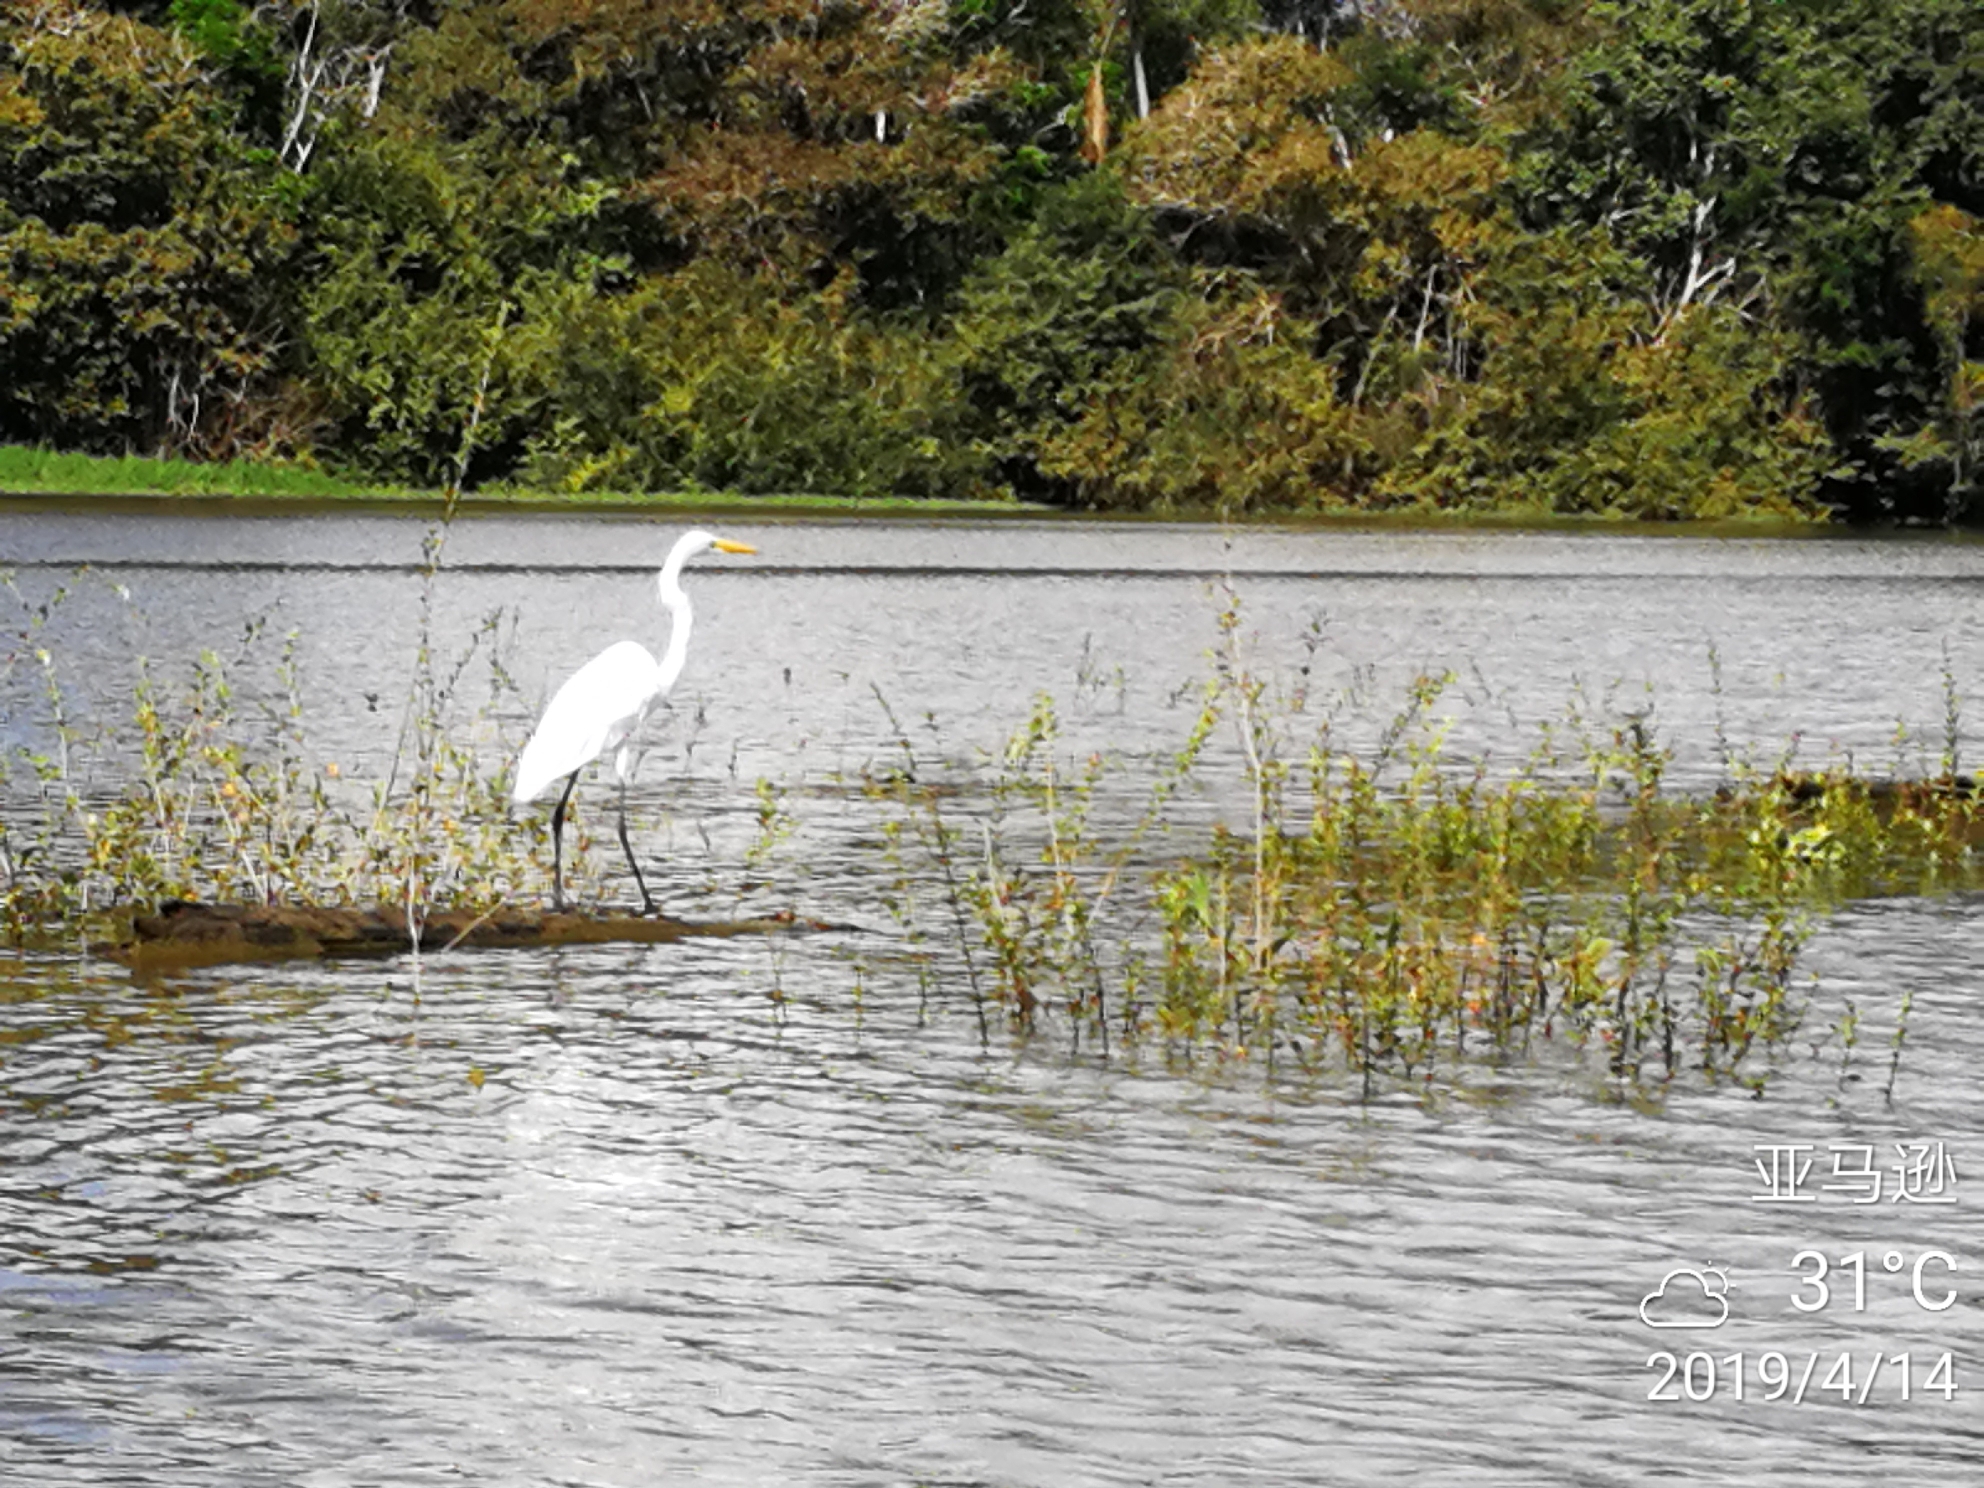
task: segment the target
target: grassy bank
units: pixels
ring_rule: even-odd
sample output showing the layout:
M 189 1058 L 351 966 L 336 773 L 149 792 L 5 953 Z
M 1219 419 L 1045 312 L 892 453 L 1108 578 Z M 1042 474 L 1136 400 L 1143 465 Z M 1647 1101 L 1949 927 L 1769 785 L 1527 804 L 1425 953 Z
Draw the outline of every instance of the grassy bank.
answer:
M 307 467 L 244 461 L 209 463 L 135 456 L 103 457 L 14 445 L 0 445 L 0 493 L 59 496 L 258 497 L 326 499 L 392 499 L 418 493 L 355 484 Z
M 0 497 L 47 498 L 50 504 L 106 498 L 224 504 L 227 509 L 259 513 L 291 507 L 361 504 L 428 514 L 440 512 L 448 503 L 444 491 L 356 482 L 304 466 L 242 461 L 208 463 L 136 456 L 104 457 L 0 445 Z M 862 498 L 803 495 L 746 496 L 707 491 L 571 493 L 519 486 L 479 488 L 456 503 L 462 512 L 543 509 L 574 510 L 722 512 L 921 514 L 1002 516 L 1047 514 L 1051 509 L 1020 502 L 901 498 Z
M 536 510 L 729 514 L 924 516 L 1040 519 L 1067 513 L 1038 503 L 903 497 L 856 498 L 815 495 L 745 495 L 712 491 L 618 492 L 592 490 L 576 493 L 509 485 L 476 489 L 450 505 L 443 491 L 352 481 L 308 467 L 239 460 L 219 464 L 136 456 L 104 457 L 0 444 L 0 500 L 52 510 L 79 503 L 120 508 L 161 508 L 252 515 L 355 506 L 433 517 L 449 509 L 465 514 Z M 1830 521 L 1758 516 L 1707 521 L 1640 521 L 1617 515 L 1563 515 L 1538 507 L 1457 511 L 1439 509 L 1263 515 L 1253 519 L 1265 525 L 1321 529 L 1396 531 L 1557 531 L 1662 536 L 1808 536 L 1844 530 Z M 1083 520 L 1136 524 L 1160 520 L 1233 520 L 1215 511 L 1177 511 L 1159 514 L 1117 511 L 1081 513 Z

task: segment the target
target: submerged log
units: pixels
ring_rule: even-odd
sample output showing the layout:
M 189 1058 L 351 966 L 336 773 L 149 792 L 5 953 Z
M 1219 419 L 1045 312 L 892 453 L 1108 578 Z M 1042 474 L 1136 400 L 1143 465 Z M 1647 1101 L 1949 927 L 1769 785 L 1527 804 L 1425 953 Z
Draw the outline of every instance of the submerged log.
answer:
M 92 949 L 143 974 L 229 963 L 307 958 L 380 957 L 410 952 L 413 942 L 405 916 L 397 910 L 210 904 L 169 901 L 154 914 L 134 915 L 128 936 Z M 764 918 L 701 922 L 612 911 L 588 912 L 505 907 L 492 911 L 452 910 L 434 912 L 421 925 L 418 948 L 429 953 L 459 948 L 522 948 L 580 944 L 661 943 L 692 937 L 717 937 L 842 928 L 784 913 Z
M 1977 799 L 1984 794 L 1975 778 L 1963 774 L 1926 778 L 1863 779 L 1857 777 L 1843 781 L 1838 777 L 1815 773 L 1781 772 L 1775 778 L 1775 783 L 1793 803 L 1804 804 L 1823 799 L 1829 789 L 1845 784 L 1863 791 L 1869 801 L 1879 806 L 1923 806 L 1931 802 L 1956 799 Z M 1727 799 L 1731 794 L 1725 786 L 1717 795 Z

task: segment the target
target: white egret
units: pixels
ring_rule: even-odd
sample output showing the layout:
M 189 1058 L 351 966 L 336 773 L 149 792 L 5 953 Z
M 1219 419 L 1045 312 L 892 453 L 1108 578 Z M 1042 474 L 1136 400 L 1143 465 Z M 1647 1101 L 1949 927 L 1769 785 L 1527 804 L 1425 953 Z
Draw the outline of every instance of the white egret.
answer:
M 520 805 L 535 799 L 562 776 L 565 783 L 552 819 L 554 850 L 554 909 L 563 910 L 561 837 L 566 808 L 579 774 L 588 763 L 611 752 L 621 793 L 619 837 L 648 913 L 656 909 L 629 842 L 626 823 L 626 792 L 631 772 L 632 736 L 656 705 L 663 701 L 683 670 L 692 623 L 691 605 L 679 582 L 684 563 L 706 550 L 737 554 L 755 554 L 755 548 L 696 529 L 678 538 L 659 574 L 659 596 L 672 617 L 668 646 L 659 663 L 645 647 L 631 640 L 618 641 L 583 666 L 558 689 L 520 755 L 512 800 Z

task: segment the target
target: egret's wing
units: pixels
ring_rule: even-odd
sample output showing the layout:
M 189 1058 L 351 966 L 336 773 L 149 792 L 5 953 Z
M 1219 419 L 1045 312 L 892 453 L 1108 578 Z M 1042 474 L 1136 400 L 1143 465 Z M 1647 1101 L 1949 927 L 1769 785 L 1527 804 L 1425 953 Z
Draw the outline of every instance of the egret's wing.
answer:
M 624 739 L 651 705 L 659 686 L 659 667 L 649 651 L 634 641 L 620 641 L 596 656 L 565 682 L 555 694 L 520 757 L 513 797 L 518 804 L 536 798 L 553 782 L 577 770 Z

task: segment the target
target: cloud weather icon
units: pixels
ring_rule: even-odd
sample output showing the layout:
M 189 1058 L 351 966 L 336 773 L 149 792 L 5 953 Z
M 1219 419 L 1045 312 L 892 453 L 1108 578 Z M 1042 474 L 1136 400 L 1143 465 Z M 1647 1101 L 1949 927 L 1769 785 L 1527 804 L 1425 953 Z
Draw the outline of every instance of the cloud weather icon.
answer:
M 1649 1327 L 1660 1329 L 1713 1329 L 1721 1326 L 1729 1317 L 1728 1291 L 1732 1285 L 1721 1268 L 1709 1266 L 1700 1269 L 1678 1268 L 1668 1273 L 1654 1290 L 1642 1299 L 1639 1310 L 1641 1321 Z

